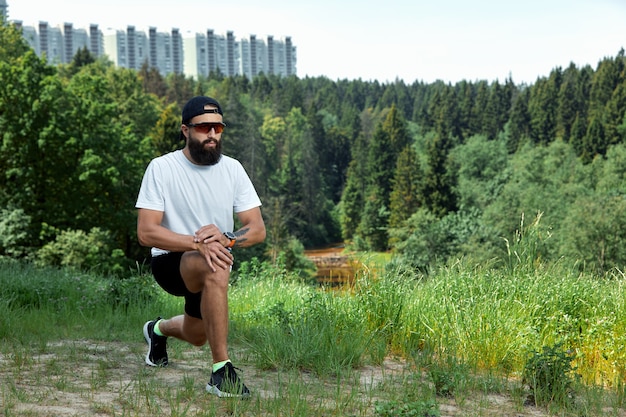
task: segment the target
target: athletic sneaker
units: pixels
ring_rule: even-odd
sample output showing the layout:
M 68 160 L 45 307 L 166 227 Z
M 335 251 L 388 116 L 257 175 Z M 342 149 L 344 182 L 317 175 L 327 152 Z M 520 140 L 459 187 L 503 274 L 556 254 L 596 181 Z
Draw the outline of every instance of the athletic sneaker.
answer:
M 154 326 L 162 317 L 158 317 L 157 319 L 146 322 L 143 328 L 143 333 L 148 346 L 148 351 L 145 358 L 146 365 L 157 367 L 164 367 L 168 365 L 168 357 L 166 348 L 167 342 L 167 336 L 160 336 L 154 333 Z
M 241 397 L 245 398 L 250 397 L 250 391 L 240 379 L 235 370 L 236 369 L 229 361 L 224 366 L 216 372 L 213 372 L 209 381 L 206 387 L 206 391 L 219 397 Z

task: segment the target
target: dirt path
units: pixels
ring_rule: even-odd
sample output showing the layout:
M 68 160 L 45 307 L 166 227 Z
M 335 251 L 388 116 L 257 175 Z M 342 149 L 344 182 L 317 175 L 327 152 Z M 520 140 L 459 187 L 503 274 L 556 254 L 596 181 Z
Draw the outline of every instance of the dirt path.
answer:
M 402 361 L 389 359 L 379 366 L 365 366 L 343 377 L 345 381 L 323 380 L 308 373 L 294 371 L 286 373 L 260 370 L 250 364 L 238 363 L 246 383 L 253 392 L 253 400 L 241 404 L 207 395 L 203 390 L 207 380 L 207 351 L 178 342 L 172 343 L 170 351 L 171 365 L 167 368 L 151 368 L 144 365 L 145 346 L 139 341 L 131 346 L 120 343 L 106 343 L 81 340 L 48 345 L 39 353 L 20 352 L 10 355 L 0 355 L 0 403 L 5 415 L 20 416 L 91 416 L 214 415 L 221 416 L 244 415 L 249 416 L 290 415 L 293 405 L 303 401 L 307 403 L 306 409 L 325 410 L 301 415 L 332 415 L 375 416 L 375 404 L 380 398 L 395 390 L 406 390 L 407 365 Z M 520 407 L 504 395 L 480 393 L 474 396 L 465 396 L 459 400 L 444 398 L 438 400 L 438 406 L 442 417 L 463 416 L 487 416 L 542 417 L 548 415 L 533 407 Z

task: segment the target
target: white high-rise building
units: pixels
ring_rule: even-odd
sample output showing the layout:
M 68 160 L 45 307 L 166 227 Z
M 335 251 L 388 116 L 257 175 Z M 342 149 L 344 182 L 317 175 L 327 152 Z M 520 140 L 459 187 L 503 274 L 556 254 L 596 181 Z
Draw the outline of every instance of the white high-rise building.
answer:
M 49 27 L 48 23 L 40 20 L 38 33 L 39 33 L 40 55 L 46 59 L 49 64 L 58 64 L 63 63 L 64 53 L 64 38 L 61 29 L 57 27 Z
M 174 72 L 174 68 L 172 56 L 173 56 L 173 43 L 171 34 L 164 32 L 158 32 L 154 26 L 149 29 L 149 60 L 150 67 L 156 68 L 163 75 L 169 74 Z
M 267 73 L 268 69 L 267 60 L 267 48 L 265 42 L 257 38 L 256 35 L 250 35 L 249 39 L 242 39 L 239 44 L 239 53 L 240 57 L 239 66 L 239 73 L 244 75 L 250 79 L 262 73 Z
M 172 72 L 179 74 L 183 74 L 184 72 L 183 63 L 184 55 L 182 37 L 178 28 L 173 28 L 171 32 L 172 58 Z
M 91 24 L 89 28 L 89 50 L 94 57 L 98 58 L 104 55 L 103 36 L 101 32 L 96 24 Z
M 5 0 L 0 0 L 0 14 L 5 22 L 8 20 L 8 8 L 7 1 Z
M 128 49 L 126 32 L 118 29 L 107 28 L 107 29 L 103 31 L 103 47 L 105 54 L 116 66 L 126 68 L 128 67 Z
M 22 26 L 22 21 L 13 21 L 22 31 L 24 38 L 39 56 L 45 56 L 50 64 L 64 64 L 71 63 L 77 51 L 86 47 L 96 59 L 106 55 L 116 66 L 138 70 L 145 64 L 157 69 L 163 75 L 174 73 L 194 77 L 207 76 L 218 71 L 225 76 L 244 75 L 250 79 L 262 73 L 287 76 L 296 74 L 296 49 L 288 36 L 285 40 L 275 40 L 273 36 L 267 36 L 266 41 L 253 35 L 238 41 L 232 31 L 228 31 L 225 36 L 216 34 L 211 28 L 204 33 L 187 33 L 184 38 L 178 28 L 173 28 L 170 33 L 157 31 L 156 27 L 150 27 L 147 34 L 131 25 L 124 30 L 109 28 L 103 31 L 99 29 L 97 24 L 91 24 L 88 30 L 74 27 L 72 23 L 66 23 L 61 27 L 50 27 L 47 22 L 41 21 L 37 27 Z M 8 9 L 7 0 L 0 0 L 0 12 L 8 19 Z
M 207 35 L 200 33 L 188 34 L 183 37 L 184 63 L 183 62 L 184 73 L 189 76 L 196 78 L 201 77 L 207 77 L 209 74 L 209 64 L 207 40 Z
M 226 76 L 239 75 L 244 75 L 250 79 L 262 73 L 287 76 L 296 74 L 295 48 L 291 43 L 291 38 L 287 37 L 285 41 L 276 41 L 272 36 L 268 36 L 267 43 L 253 35 L 238 42 L 235 38 L 233 32 L 227 32 L 226 37 L 214 34 L 213 30 L 208 30 L 206 34 L 198 33 L 187 33 L 183 40 L 185 55 L 185 74 L 191 76 L 207 76 L 213 71 L 218 71 Z

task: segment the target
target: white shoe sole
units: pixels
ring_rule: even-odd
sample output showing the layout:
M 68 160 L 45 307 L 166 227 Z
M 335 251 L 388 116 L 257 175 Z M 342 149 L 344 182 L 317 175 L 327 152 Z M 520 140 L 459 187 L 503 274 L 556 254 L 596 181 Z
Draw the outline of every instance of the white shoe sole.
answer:
M 156 364 L 151 361 L 149 355 L 150 357 L 150 339 L 148 331 L 148 325 L 152 322 L 150 321 L 149 321 L 144 324 L 143 328 L 143 332 L 145 340 L 148 345 L 148 351 L 146 354 L 145 359 L 145 363 L 150 366 L 155 367 L 160 366 Z

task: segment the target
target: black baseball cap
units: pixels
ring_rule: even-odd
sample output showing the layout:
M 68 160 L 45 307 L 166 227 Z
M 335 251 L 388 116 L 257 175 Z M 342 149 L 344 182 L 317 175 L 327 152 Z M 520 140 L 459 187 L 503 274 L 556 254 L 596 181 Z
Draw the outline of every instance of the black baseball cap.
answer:
M 182 111 L 182 124 L 187 124 L 194 117 L 202 114 L 209 113 L 217 113 L 223 116 L 223 113 L 218 101 L 213 98 L 206 96 L 196 96 L 189 100 L 185 105 Z M 207 108 L 208 105 L 216 107 L 217 108 Z

